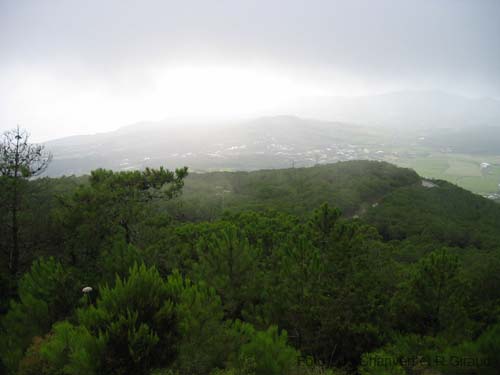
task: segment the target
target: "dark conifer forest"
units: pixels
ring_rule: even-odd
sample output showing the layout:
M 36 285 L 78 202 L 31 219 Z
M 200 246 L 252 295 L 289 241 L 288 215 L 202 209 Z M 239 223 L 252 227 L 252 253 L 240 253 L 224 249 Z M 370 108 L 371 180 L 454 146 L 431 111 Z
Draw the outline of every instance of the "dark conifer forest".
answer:
M 164 168 L 117 172 L 100 168 L 82 177 L 34 178 L 50 161 L 50 155 L 42 148 L 18 148 L 17 152 L 3 143 L 0 182 L 0 347 L 1 373 L 25 375 L 95 374 L 208 375 L 311 375 L 498 374 L 500 363 L 500 205 L 442 180 L 425 181 L 413 171 L 377 161 L 351 161 L 313 167 L 240 172 L 189 173 L 188 167 L 171 171 Z M 11 145 L 25 138 L 19 133 L 10 139 Z M 22 160 L 11 155 L 31 156 Z

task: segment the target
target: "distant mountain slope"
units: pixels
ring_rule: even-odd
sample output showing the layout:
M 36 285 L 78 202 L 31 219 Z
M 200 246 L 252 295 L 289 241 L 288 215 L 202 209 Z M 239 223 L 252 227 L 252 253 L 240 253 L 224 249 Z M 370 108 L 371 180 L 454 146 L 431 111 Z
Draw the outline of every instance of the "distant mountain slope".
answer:
M 101 166 L 115 169 L 138 168 L 146 164 L 153 165 L 165 164 L 171 167 L 189 165 L 194 169 L 210 170 L 223 169 L 251 170 L 265 168 L 282 168 L 290 165 L 294 160 L 305 165 L 312 165 L 317 158 L 323 157 L 325 162 L 336 161 L 330 151 L 346 151 L 349 144 L 367 145 L 392 143 L 399 138 L 413 137 L 420 132 L 433 139 L 431 145 L 446 145 L 449 136 L 452 143 L 457 145 L 457 150 L 481 151 L 484 144 L 488 152 L 497 147 L 496 143 L 486 142 L 481 137 L 484 132 L 474 131 L 480 126 L 492 130 L 495 135 L 500 127 L 500 101 L 492 98 L 473 99 L 438 91 L 403 91 L 378 95 L 355 97 L 309 97 L 303 98 L 282 108 L 282 113 L 298 113 L 302 118 L 291 116 L 265 117 L 250 121 L 237 121 L 209 122 L 196 124 L 176 121 L 146 122 L 130 125 L 113 132 L 65 138 L 47 142 L 47 147 L 54 153 L 54 161 L 49 171 L 50 175 L 82 174 Z M 472 145 L 468 144 L 468 135 L 472 136 Z M 349 160 L 339 156 L 337 160 Z M 461 136 L 461 130 L 468 134 Z M 439 133 L 433 138 L 436 129 Z
M 454 152 L 465 154 L 500 155 L 500 127 L 482 125 L 472 128 L 462 128 L 456 129 L 450 128 L 437 130 L 431 134 L 421 144 L 437 148 L 446 148 Z
M 290 167 L 294 162 L 298 165 L 312 165 L 320 161 L 331 162 L 356 157 L 351 149 L 349 155 L 339 154 L 349 149 L 352 142 L 375 145 L 389 133 L 336 122 L 326 122 L 289 116 L 276 116 L 241 122 L 198 125 L 166 122 L 134 124 L 113 132 L 84 136 L 78 136 L 46 142 L 46 146 L 54 155 L 54 160 L 47 172 L 52 176 L 76 174 L 85 174 L 98 167 L 120 170 L 162 165 L 172 168 L 188 165 L 193 170 L 252 170 L 266 168 Z

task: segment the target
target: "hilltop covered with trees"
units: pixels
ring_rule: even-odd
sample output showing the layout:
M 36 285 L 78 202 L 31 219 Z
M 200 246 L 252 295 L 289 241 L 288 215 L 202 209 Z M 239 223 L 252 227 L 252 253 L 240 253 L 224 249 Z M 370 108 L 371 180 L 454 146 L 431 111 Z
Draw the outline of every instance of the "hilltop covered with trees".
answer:
M 415 172 L 378 162 L 354 161 L 310 168 L 229 173 L 187 174 L 187 168 L 170 171 L 162 168 L 123 172 L 97 169 L 90 176 L 30 179 L 30 172 L 16 176 L 5 172 L 0 178 L 0 245 L 1 249 L 0 354 L 2 372 L 9 374 L 256 374 L 260 375 L 287 374 L 414 374 L 433 369 L 443 374 L 495 374 L 500 365 L 500 206 L 448 183 L 434 180 L 435 187 L 424 187 Z M 16 189 L 16 209 L 18 265 L 11 269 L 13 185 Z

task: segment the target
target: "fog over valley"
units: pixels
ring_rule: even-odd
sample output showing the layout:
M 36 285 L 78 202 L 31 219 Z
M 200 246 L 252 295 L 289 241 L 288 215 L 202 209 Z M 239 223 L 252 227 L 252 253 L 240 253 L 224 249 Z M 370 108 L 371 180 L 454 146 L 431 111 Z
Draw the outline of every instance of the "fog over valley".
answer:
M 115 131 L 91 135 L 67 137 L 46 142 L 46 146 L 54 153 L 54 160 L 47 174 L 52 176 L 88 174 L 92 169 L 103 167 L 119 170 L 130 170 L 163 165 L 173 168 L 189 165 L 192 171 L 202 172 L 220 170 L 232 171 L 307 166 L 359 159 L 387 161 L 402 166 L 408 166 L 427 177 L 445 179 L 487 196 L 496 197 L 500 182 L 500 106 L 495 99 L 472 99 L 440 92 L 427 92 L 412 91 L 356 98 L 343 98 L 325 97 L 298 101 L 297 106 L 304 115 L 310 114 L 315 117 L 302 117 L 287 115 L 258 117 L 250 119 L 220 119 L 203 120 L 173 119 L 154 122 L 143 122 L 122 127 Z M 332 118 L 343 121 L 317 120 Z

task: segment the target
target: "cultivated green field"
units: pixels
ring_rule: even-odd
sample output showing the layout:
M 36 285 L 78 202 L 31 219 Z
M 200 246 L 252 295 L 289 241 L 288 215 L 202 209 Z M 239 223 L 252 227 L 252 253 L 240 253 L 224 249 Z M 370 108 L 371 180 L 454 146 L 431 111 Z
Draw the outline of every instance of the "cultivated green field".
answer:
M 471 155 L 435 152 L 429 152 L 427 156 L 423 156 L 399 158 L 393 162 L 397 165 L 414 169 L 416 172 L 425 177 L 446 180 L 464 188 L 479 194 L 489 194 L 499 192 L 500 176 L 500 156 L 484 155 Z M 481 163 L 487 163 L 491 165 L 486 168 L 481 168 Z

